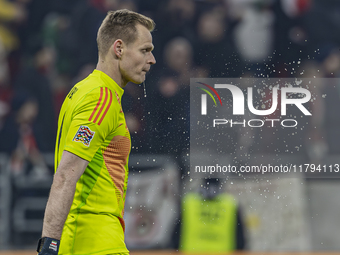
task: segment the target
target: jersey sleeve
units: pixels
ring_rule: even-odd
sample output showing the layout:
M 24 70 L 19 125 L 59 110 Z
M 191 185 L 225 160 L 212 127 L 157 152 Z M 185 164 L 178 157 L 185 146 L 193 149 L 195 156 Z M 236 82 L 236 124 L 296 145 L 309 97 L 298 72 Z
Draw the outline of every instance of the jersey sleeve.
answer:
M 76 106 L 72 116 L 72 120 L 70 124 L 66 139 L 66 143 L 64 149 L 90 162 L 95 154 L 104 142 L 106 137 L 117 127 L 118 119 L 118 108 L 116 107 L 117 101 L 113 96 L 112 91 L 106 87 L 98 87 L 87 94 Z

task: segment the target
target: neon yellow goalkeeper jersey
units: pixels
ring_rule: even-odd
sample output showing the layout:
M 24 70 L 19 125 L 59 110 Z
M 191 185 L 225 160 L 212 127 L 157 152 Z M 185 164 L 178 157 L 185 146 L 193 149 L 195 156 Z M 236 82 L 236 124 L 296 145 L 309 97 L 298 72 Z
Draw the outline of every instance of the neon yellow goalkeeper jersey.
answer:
M 58 129 L 55 154 L 55 172 L 59 164 L 63 151 L 68 151 L 90 162 L 77 183 L 73 202 L 63 230 L 59 254 L 104 254 L 128 252 L 124 240 L 124 222 L 123 217 L 128 175 L 128 161 L 131 145 L 130 135 L 125 120 L 124 114 L 121 107 L 121 98 L 124 90 L 120 87 L 106 74 L 95 69 L 87 78 L 76 84 L 67 96 L 62 106 L 58 122 Z

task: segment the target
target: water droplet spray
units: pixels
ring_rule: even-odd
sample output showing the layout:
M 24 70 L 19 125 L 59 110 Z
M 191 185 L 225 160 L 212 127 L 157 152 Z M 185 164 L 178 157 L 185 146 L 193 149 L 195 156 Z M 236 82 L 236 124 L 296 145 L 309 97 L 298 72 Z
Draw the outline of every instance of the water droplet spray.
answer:
M 143 82 L 144 96 L 145 97 L 147 97 L 146 92 L 145 79 Z

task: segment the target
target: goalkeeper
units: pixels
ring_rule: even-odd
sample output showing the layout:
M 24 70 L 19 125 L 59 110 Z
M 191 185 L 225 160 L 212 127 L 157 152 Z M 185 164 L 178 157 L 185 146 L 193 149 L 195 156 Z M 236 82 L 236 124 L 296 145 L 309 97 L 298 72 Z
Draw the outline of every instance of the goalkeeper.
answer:
M 124 239 L 124 222 L 123 217 L 128 175 L 128 161 L 131 144 L 130 136 L 121 106 L 121 98 L 123 94 L 125 85 L 129 82 L 139 84 L 143 82 L 150 66 L 156 62 L 152 52 L 153 48 L 151 32 L 154 28 L 154 21 L 140 14 L 126 10 L 119 10 L 114 12 L 109 12 L 98 30 L 97 39 L 99 57 L 96 69 L 86 78 L 74 86 L 67 96 L 62 106 L 59 117 L 57 138 L 55 152 L 55 174 L 45 212 L 42 235 L 37 248 L 39 255 L 56 254 L 128 254 Z

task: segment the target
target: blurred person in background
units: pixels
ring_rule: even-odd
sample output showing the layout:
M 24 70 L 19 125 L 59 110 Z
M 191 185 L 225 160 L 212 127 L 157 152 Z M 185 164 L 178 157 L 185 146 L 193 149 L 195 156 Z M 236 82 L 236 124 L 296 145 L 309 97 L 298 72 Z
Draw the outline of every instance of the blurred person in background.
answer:
M 22 24 L 25 20 L 27 16 L 27 12 L 25 8 L 25 0 L 18 1 L 14 1 L 0 0 L 0 131 L 6 116 L 9 111 L 9 102 L 11 97 L 12 91 L 11 85 L 12 81 L 13 72 L 17 70 L 11 70 L 10 54 L 15 51 L 19 48 L 20 42 L 16 32 L 17 26 Z
M 0 40 L 4 47 L 8 53 L 19 48 L 19 40 L 16 34 L 15 25 L 24 22 L 27 16 L 27 13 L 24 6 L 25 0 L 18 1 L 14 1 L 0 0 Z
M 201 14 L 198 20 L 196 29 L 197 31 L 197 39 L 194 44 L 195 61 L 198 65 L 203 67 L 208 70 L 208 77 L 212 78 L 223 77 L 238 77 L 240 74 L 240 70 L 241 66 L 239 57 L 231 36 L 231 29 L 230 24 L 228 21 L 226 13 L 223 8 L 217 6 Z
M 1 0 L 0 3 L 0 44 L 2 44 L 5 50 L 8 63 L 9 71 L 9 85 L 11 86 L 16 73 L 20 68 L 20 62 L 21 50 L 25 43 L 22 39 L 20 35 L 20 31 L 27 21 L 28 15 L 27 5 L 29 4 L 30 0 L 17 0 L 13 1 Z
M 30 94 L 35 96 L 39 111 L 36 117 L 36 122 L 39 127 L 39 147 L 44 152 L 52 152 L 54 148 L 56 128 L 55 118 L 54 103 L 51 85 L 51 81 L 54 76 L 50 74 L 55 72 L 55 53 L 53 49 L 49 47 L 45 47 L 42 45 L 38 45 L 32 50 L 31 65 L 25 65 L 17 75 L 14 81 L 14 90 L 25 90 Z
M 176 37 L 185 37 L 191 42 L 195 41 L 196 37 L 193 28 L 194 27 L 197 13 L 196 6 L 196 2 L 193 0 L 168 0 L 162 1 L 159 5 L 159 11 L 156 17 L 156 20 L 159 21 L 159 26 L 168 28 L 158 32 L 157 35 L 161 46 L 160 50 L 164 53 L 164 48 L 167 43 L 171 40 Z M 161 54 L 161 52 L 158 53 Z
M 190 82 L 190 78 L 195 77 L 201 77 L 207 73 L 202 69 L 197 67 L 194 62 L 194 54 L 193 47 L 189 40 L 183 37 L 175 37 L 169 41 L 166 45 L 164 49 L 164 70 L 160 72 L 162 76 L 175 77 L 178 81 L 180 86 L 178 89 L 188 88 Z
M 237 250 L 241 250 L 245 248 L 245 240 L 243 228 L 243 222 L 240 209 L 234 197 L 224 192 L 223 191 L 220 179 L 208 178 L 203 180 L 199 192 L 192 192 L 188 193 L 183 197 L 182 204 L 182 208 L 181 225 L 179 250 L 184 252 L 197 253 L 222 253 L 231 252 Z
M 10 156 L 10 169 L 14 177 L 25 176 L 28 174 L 33 178 L 39 179 L 48 176 L 48 169 L 41 153 L 41 148 L 38 142 L 41 136 L 39 124 L 36 120 L 39 110 L 39 106 L 36 99 L 26 90 L 17 90 L 14 94 L 11 106 L 11 113 L 6 120 L 3 129 L 0 133 L 0 141 L 1 139 L 0 151 L 4 152 Z
M 127 10 L 109 11 L 97 33 L 98 53 L 99 57 L 96 69 L 85 79 L 75 85 L 65 99 L 59 117 L 55 153 L 55 174 L 45 212 L 42 235 L 37 248 L 39 254 L 103 254 L 128 254 L 124 239 L 124 233 L 125 225 L 123 217 L 128 175 L 128 161 L 131 145 L 130 135 L 122 109 L 121 100 L 125 87 L 128 82 L 139 84 L 143 82 L 147 73 L 156 61 L 152 53 L 153 48 L 151 31 L 153 31 L 155 24 L 152 19 L 137 13 Z
M 154 90 L 148 103 L 148 111 L 151 115 L 147 115 L 150 125 L 150 136 L 158 138 L 153 140 L 153 151 L 159 153 L 168 153 L 176 155 L 180 155 L 189 148 L 189 107 L 190 77 L 201 77 L 206 74 L 203 68 L 198 68 L 194 62 L 193 48 L 189 40 L 183 37 L 176 37 L 169 41 L 164 50 L 164 68 L 158 72 L 159 78 L 154 80 L 157 86 Z
M 270 63 L 268 63 L 268 69 L 270 69 L 270 75 L 276 77 L 293 77 L 300 74 L 296 70 L 300 69 L 300 64 L 307 58 L 309 54 L 312 55 L 310 45 L 310 37 L 308 29 L 304 25 L 303 21 L 310 9 L 312 4 L 312 0 L 280 0 L 273 2 L 271 8 L 275 15 L 273 27 L 274 43 L 274 51 L 270 59 Z
M 245 1 L 229 0 L 229 15 L 234 19 L 238 20 L 233 32 L 236 47 L 245 66 L 248 70 L 253 72 L 255 76 L 260 75 L 265 77 L 265 65 L 269 58 L 272 54 L 273 50 L 274 34 L 273 35 L 274 15 L 271 9 L 272 0 L 245 0 Z

